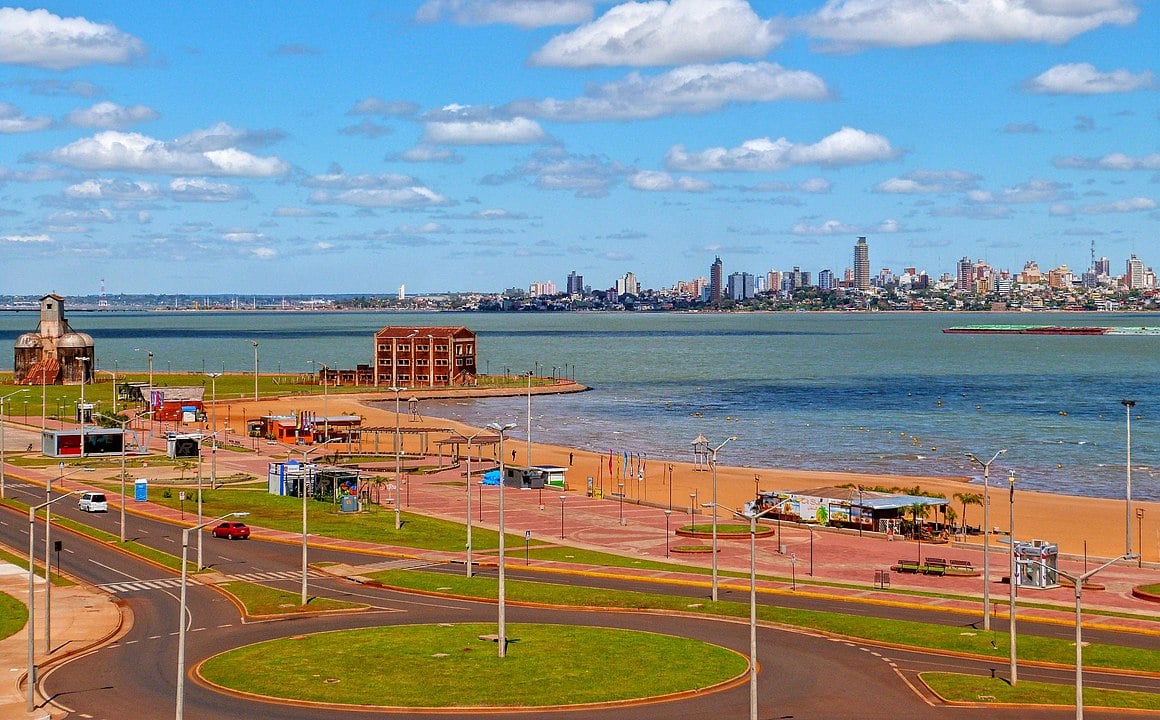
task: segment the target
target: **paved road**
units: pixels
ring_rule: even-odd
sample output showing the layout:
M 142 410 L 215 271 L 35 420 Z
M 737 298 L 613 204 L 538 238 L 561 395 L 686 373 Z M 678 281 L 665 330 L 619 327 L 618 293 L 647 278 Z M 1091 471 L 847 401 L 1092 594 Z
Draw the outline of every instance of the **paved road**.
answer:
M 87 539 L 58 531 L 66 546 L 65 569 L 86 582 L 115 589 L 133 612 L 133 627 L 119 641 L 49 672 L 42 683 L 56 703 L 91 718 L 122 718 L 130 706 L 137 717 L 165 717 L 172 712 L 176 670 L 177 596 L 173 575 Z M 855 642 L 838 641 L 806 633 L 763 628 L 759 636 L 761 717 L 904 718 L 967 713 L 979 717 L 1066 717 L 1070 712 L 997 712 L 993 709 L 974 711 L 931 707 L 903 681 L 924 670 L 938 668 L 982 672 L 994 664 L 908 651 L 885 651 Z M 297 633 L 398 623 L 492 620 L 495 605 L 411 596 L 323 578 L 313 580 L 311 593 L 360 600 L 377 608 L 370 613 L 242 624 L 233 605 L 213 590 L 191 585 L 189 596 L 188 664 L 240 644 Z M 707 640 L 748 653 L 748 627 L 742 623 L 621 613 L 586 613 L 511 607 L 509 622 L 554 622 L 596 624 L 674 633 Z M 298 563 L 297 548 L 276 543 L 211 541 L 205 543 L 206 564 L 233 575 L 279 574 L 270 583 L 295 588 L 299 580 L 290 572 Z M 666 716 L 692 718 L 746 717 L 749 691 L 741 688 L 672 704 L 584 712 L 584 716 L 618 719 Z M 189 682 L 186 709 L 188 718 L 330 718 L 334 713 L 227 698 Z M 131 516 L 131 535 L 177 555 L 181 530 L 155 521 Z M 0 540 L 17 548 L 27 547 L 26 525 L 17 513 L 0 512 Z M 1023 678 L 1043 677 L 1067 684 L 1069 672 L 1024 669 Z M 358 562 L 350 554 L 319 550 L 311 558 Z M 105 516 L 83 516 L 116 533 L 116 512 Z M 29 500 L 43 498 L 42 488 L 14 488 Z M 1123 681 L 1087 674 L 1084 679 L 1091 685 Z M 627 669 L 604 668 L 604 677 L 610 682 Z M 58 504 L 65 515 L 78 513 L 67 500 Z M 1128 681 L 1141 687 L 1154 681 Z M 542 714 L 518 714 L 525 719 Z

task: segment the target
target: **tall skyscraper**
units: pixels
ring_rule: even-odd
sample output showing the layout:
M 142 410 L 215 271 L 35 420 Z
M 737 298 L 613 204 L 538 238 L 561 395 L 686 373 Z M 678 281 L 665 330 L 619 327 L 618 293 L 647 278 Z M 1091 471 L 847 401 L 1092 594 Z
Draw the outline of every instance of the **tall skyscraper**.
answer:
M 710 269 L 710 279 L 709 298 L 710 302 L 718 302 L 723 299 L 724 295 L 723 270 L 723 264 L 719 256 L 716 256 L 714 261 Z
M 867 290 L 870 286 L 870 272 L 869 251 L 866 237 L 860 235 L 854 248 L 854 288 L 860 290 Z
M 824 269 L 819 272 L 818 279 L 818 289 L 825 291 L 829 291 L 834 289 L 835 282 L 833 272 L 828 269 Z
M 754 276 L 748 273 L 741 272 L 737 273 L 732 273 L 728 278 L 728 296 L 731 300 L 738 301 L 742 301 L 753 298 L 755 293 L 754 288 Z
M 571 296 L 583 294 L 583 277 L 573 270 L 568 276 L 566 290 L 567 288 L 567 294 Z
M 1143 261 L 1139 260 L 1133 253 L 1126 264 L 1126 284 L 1129 289 L 1143 289 L 1145 286 L 1145 267 Z
M 957 276 L 956 285 L 957 289 L 969 292 L 974 289 L 974 277 L 973 264 L 969 258 L 965 256 L 957 263 Z

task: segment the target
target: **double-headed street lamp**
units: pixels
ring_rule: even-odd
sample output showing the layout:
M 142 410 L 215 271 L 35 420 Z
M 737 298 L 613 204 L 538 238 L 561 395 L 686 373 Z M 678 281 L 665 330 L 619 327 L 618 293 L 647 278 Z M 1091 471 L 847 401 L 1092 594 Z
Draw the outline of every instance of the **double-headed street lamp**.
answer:
M 302 450 L 302 465 L 298 487 L 301 498 L 302 532 L 301 560 L 302 570 L 301 593 L 301 605 L 306 606 L 308 598 L 308 535 L 307 514 L 306 467 L 309 455 L 331 442 L 329 439 L 306 450 Z M 283 445 L 288 450 L 292 452 L 300 452 L 295 448 Z
M 18 394 L 27 392 L 27 387 L 13 392 L 0 398 L 0 498 L 5 497 L 6 489 L 5 460 L 5 437 L 4 433 L 5 421 L 5 404 L 8 399 Z
M 46 528 L 48 523 L 47 510 L 50 505 L 73 495 L 80 494 L 84 490 L 76 490 L 51 499 L 38 505 L 29 507 L 28 587 L 27 655 L 27 687 L 26 712 L 32 713 L 35 708 L 36 669 L 35 660 L 35 617 L 34 584 L 35 572 L 34 563 L 35 545 L 34 541 L 35 513 L 42 508 L 46 508 Z M 46 588 L 51 586 L 50 567 L 46 562 L 45 569 Z M 46 594 L 46 628 L 49 614 L 47 610 L 48 597 Z M 50 646 L 45 652 L 51 652 Z M 48 535 L 46 530 L 46 544 Z
M 989 632 L 991 627 L 990 614 L 990 566 L 989 543 L 990 530 L 989 517 L 989 470 L 992 463 L 1001 455 L 1006 453 L 1007 449 L 1000 449 L 985 463 L 972 453 L 966 453 L 966 457 L 983 467 L 984 479 L 984 497 L 983 501 L 984 521 L 984 537 L 983 550 L 984 554 L 983 589 L 984 630 Z
M 188 565 L 187 560 L 190 532 L 198 530 L 199 536 L 202 528 L 229 518 L 249 516 L 249 512 L 232 512 L 211 520 L 200 522 L 197 526 L 182 529 L 182 546 L 181 569 L 179 622 L 179 637 L 177 667 L 177 683 L 175 720 L 182 720 L 184 705 L 185 668 L 185 647 L 186 625 L 187 585 Z
M 757 720 L 758 714 L 757 661 L 756 576 L 756 521 L 767 514 L 775 511 L 776 505 L 759 512 L 744 512 L 732 511 L 735 516 L 742 519 L 748 519 L 750 527 L 750 674 L 750 720 Z
M 718 600 L 718 564 L 717 501 L 717 452 L 731 441 L 736 441 L 737 437 L 730 437 L 715 447 L 710 447 L 706 441 L 705 446 L 709 455 L 709 461 L 712 472 L 712 493 L 711 502 L 706 505 L 712 507 L 712 573 L 711 598 L 714 603 Z
M 120 481 L 120 542 L 124 543 L 126 539 L 126 531 L 125 527 L 126 517 L 126 457 L 127 453 L 126 438 L 126 431 L 127 425 L 137 419 L 151 415 L 154 411 L 148 411 L 122 421 L 104 415 L 100 416 L 119 424 L 121 428 L 121 458 Z
M 394 503 L 395 507 L 395 530 L 401 529 L 401 457 L 402 451 L 400 429 L 400 394 L 407 388 L 392 386 L 385 389 L 389 392 L 395 392 L 395 439 L 394 446 L 396 458 L 395 489 Z
M 466 438 L 467 452 L 467 482 L 466 515 L 467 519 L 466 528 L 467 533 L 466 542 L 466 574 L 468 578 L 473 577 L 472 550 L 472 516 L 471 493 L 472 460 L 471 451 L 473 440 L 483 434 L 484 430 L 481 430 Z
M 1132 410 L 1136 403 L 1134 400 L 1125 399 L 1120 401 L 1126 408 L 1126 492 L 1125 525 L 1125 554 L 1132 554 L 1131 530 L 1132 507 L 1131 481 L 1131 416 Z M 1143 549 L 1141 546 L 1141 554 Z
M 506 484 L 504 474 L 504 438 L 507 431 L 517 426 L 513 423 L 501 424 L 497 422 L 488 424 L 485 428 L 494 432 L 499 435 L 499 469 L 500 473 L 498 529 L 499 533 L 498 564 L 498 629 L 497 633 L 498 651 L 498 657 L 505 658 L 507 641 L 506 636 L 505 579 L 505 535 L 504 512 L 504 488 Z

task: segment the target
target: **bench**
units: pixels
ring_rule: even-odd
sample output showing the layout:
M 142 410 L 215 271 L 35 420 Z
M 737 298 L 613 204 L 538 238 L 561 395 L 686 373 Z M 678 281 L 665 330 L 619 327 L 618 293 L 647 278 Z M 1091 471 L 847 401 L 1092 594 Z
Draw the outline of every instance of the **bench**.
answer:
M 948 565 L 947 561 L 942 558 L 927 558 L 923 567 L 923 573 L 926 574 L 945 575 Z
M 899 559 L 893 568 L 897 572 L 917 573 L 920 571 L 920 567 L 917 561 L 911 560 Z
M 971 561 L 965 560 L 959 560 L 953 559 L 949 561 L 949 567 L 959 570 L 966 570 L 970 571 L 974 569 Z

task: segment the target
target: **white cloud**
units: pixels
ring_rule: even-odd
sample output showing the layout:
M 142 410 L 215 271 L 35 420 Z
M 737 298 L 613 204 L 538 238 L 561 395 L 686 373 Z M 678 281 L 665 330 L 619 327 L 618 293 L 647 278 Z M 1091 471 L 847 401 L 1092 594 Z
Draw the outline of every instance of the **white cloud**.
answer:
M 250 249 L 249 253 L 259 260 L 270 260 L 275 258 L 278 254 L 276 249 L 262 246 Z
M 1134 157 L 1119 153 L 1114 153 L 1097 158 L 1069 157 L 1058 157 L 1053 160 L 1054 167 L 1062 169 L 1113 170 L 1118 171 L 1141 170 L 1160 170 L 1160 153 L 1139 157 Z
M 117 219 L 110 210 L 102 207 L 90 210 L 73 210 L 54 213 L 47 218 L 49 222 L 57 225 L 64 224 L 93 223 L 115 223 Z
M 0 166 L 0 185 L 10 182 L 32 182 L 55 181 L 61 180 L 70 181 L 75 178 L 75 172 L 43 166 L 38 166 L 29 170 L 13 170 L 4 166 Z
M 388 155 L 387 160 L 419 163 L 430 162 L 457 163 L 463 162 L 464 158 L 451 149 L 421 144 L 400 153 Z
M 567 33 L 557 35 L 531 57 L 531 62 L 538 65 L 572 67 L 614 66 L 652 66 L 707 62 L 736 57 L 764 57 L 784 39 L 784 33 L 777 22 L 760 19 L 744 0 L 651 0 L 647 2 L 626 2 L 612 8 L 596 20 Z
M 512 103 L 508 108 L 517 114 L 559 121 L 630 120 L 653 118 L 676 114 L 696 114 L 710 112 L 732 104 L 790 100 L 821 101 L 830 99 L 831 94 L 824 80 L 811 72 L 788 70 L 773 62 L 743 63 L 733 62 L 713 65 L 685 65 L 655 76 L 643 76 L 635 72 L 618 81 L 588 87 L 582 97 L 568 100 L 547 99 Z
M 383 174 L 365 174 L 349 175 L 344 173 L 337 167 L 330 172 L 309 177 L 301 182 L 305 187 L 320 188 L 312 193 L 309 199 L 313 204 L 335 204 L 369 208 L 378 207 L 410 208 L 449 205 L 449 201 L 443 196 L 427 188 L 417 179 L 407 175 L 389 173 Z
M 896 219 L 887 218 L 880 223 L 875 230 L 876 233 L 896 233 L 901 231 L 901 225 Z
M 1156 209 L 1159 205 L 1155 200 L 1145 197 L 1135 197 L 1118 200 L 1108 203 L 1086 206 L 1081 211 L 1085 214 L 1106 214 L 1136 212 Z
M 714 186 L 709 182 L 687 176 L 675 177 L 668 173 L 655 171 L 641 171 L 628 177 L 628 184 L 635 189 L 645 191 L 667 191 L 702 192 L 710 189 Z
M 501 175 L 486 175 L 481 182 L 486 185 L 497 185 L 525 177 L 536 177 L 532 184 L 539 189 L 574 191 L 578 198 L 601 198 L 607 196 L 612 185 L 624 177 L 635 173 L 636 169 L 595 155 L 583 156 L 570 155 L 561 148 L 549 148 L 536 153 L 519 167 Z
M 975 188 L 979 178 L 972 174 L 960 171 L 939 171 L 917 170 L 900 177 L 888 179 L 874 187 L 876 192 L 895 194 L 934 194 L 967 192 Z
M 193 202 L 225 202 L 243 199 L 250 197 L 250 192 L 246 189 L 232 184 L 212 182 L 199 178 L 176 178 L 169 183 L 169 195 L 175 200 Z
M 389 126 L 374 122 L 368 118 L 364 118 L 358 123 L 340 128 L 338 133 L 349 136 L 361 135 L 371 139 L 375 139 L 392 133 L 393 129 Z
M 507 120 L 497 119 L 434 121 L 426 123 L 423 139 L 424 143 L 463 145 L 497 145 L 528 144 L 544 142 L 548 137 L 538 123 L 527 118 L 516 117 Z
M 274 217 L 286 217 L 290 218 L 307 217 L 315 217 L 319 215 L 318 211 L 306 208 L 288 207 L 278 207 L 273 212 Z
M 593 17 L 593 0 L 427 0 L 416 13 L 416 19 L 420 22 L 437 22 L 446 18 L 459 25 L 509 24 L 528 29 L 556 25 L 567 25 L 584 23 Z
M 795 184 L 786 182 L 776 181 L 759 183 L 746 189 L 755 192 L 774 192 L 779 193 L 802 192 L 812 194 L 826 194 L 832 191 L 832 184 L 824 178 L 816 177 Z
M 767 137 L 747 141 L 735 148 L 718 147 L 688 154 L 682 145 L 675 146 L 666 153 L 665 162 L 670 169 L 692 171 L 774 171 L 802 165 L 838 166 L 864 164 L 883 161 L 897 157 L 899 153 L 884 136 L 869 133 L 853 128 L 845 127 L 813 144 L 796 144 L 783 137 L 773 142 Z
M 0 134 L 12 134 L 39 131 L 52 126 L 52 118 L 45 116 L 31 117 L 24 115 L 19 107 L 5 102 L 0 102 Z
M 829 220 L 820 225 L 812 226 L 802 223 L 795 224 L 791 229 L 792 234 L 802 236 L 817 236 L 844 235 L 855 234 L 859 231 L 857 227 L 843 223 L 836 220 Z
M 376 115 L 384 117 L 407 117 L 412 116 L 418 112 L 420 108 L 418 104 L 407 101 L 389 101 L 374 97 L 369 97 L 357 102 L 347 114 L 352 115 Z
M 1069 217 L 1074 215 L 1074 210 L 1072 206 L 1066 203 L 1055 203 L 1049 209 L 1049 215 L 1053 217 Z
M 1149 71 L 1134 74 L 1124 68 L 1108 72 L 1101 72 L 1089 63 L 1058 64 L 1024 83 L 1024 89 L 1028 92 L 1036 94 L 1067 95 L 1089 95 L 1132 92 L 1142 90 L 1152 90 L 1156 88 L 1155 75 Z
M 1126 0 L 864 0 L 828 0 L 822 9 L 802 21 L 810 36 L 827 41 L 830 49 L 847 50 L 868 47 L 912 47 L 964 41 L 987 42 L 1014 42 L 1025 41 L 1063 43 L 1080 34 L 1108 24 L 1126 25 L 1135 21 L 1139 10 Z
M 367 174 L 346 174 L 340 168 L 334 167 L 327 173 L 311 176 L 302 180 L 302 185 L 307 187 L 344 190 L 349 189 L 360 189 L 403 188 L 420 184 L 418 180 L 411 176 L 397 173 Z
M 995 201 L 1007 204 L 1019 204 L 1053 202 L 1070 198 L 1071 193 L 1066 191 L 1069 185 L 1041 179 L 1032 179 L 1025 183 L 1004 189 Z
M 109 200 L 128 201 L 147 200 L 156 198 L 160 195 L 157 185 L 148 182 L 117 179 L 94 179 L 81 182 L 67 187 L 64 192 L 69 198 L 88 200 Z
M 34 244 L 49 243 L 53 241 L 48 235 L 42 234 L 36 235 L 12 235 L 0 236 L 0 242 L 19 244 Z
M 425 234 L 448 233 L 450 229 L 446 226 L 436 222 L 427 222 L 417 226 L 407 225 L 403 225 L 399 226 L 398 231 L 407 234 Z
M 120 31 L 113 25 L 94 23 L 82 17 L 63 18 L 42 9 L 0 8 L 0 63 L 31 66 L 59 70 L 97 64 L 126 64 L 145 54 L 144 44 L 136 38 Z
M 44 158 L 69 166 L 85 169 L 138 171 L 178 175 L 193 174 L 210 176 L 275 177 L 284 175 L 290 171 L 289 165 L 277 157 L 259 157 L 230 144 L 250 141 L 253 136 L 221 124 L 206 130 L 199 130 L 172 141 L 162 141 L 137 133 L 106 131 L 88 138 L 84 138 L 45 154 Z
M 110 102 L 99 102 L 88 108 L 72 110 L 65 118 L 65 122 L 69 125 L 77 127 L 112 129 L 118 129 L 142 122 L 158 119 L 159 114 L 153 109 L 143 105 L 126 107 Z

